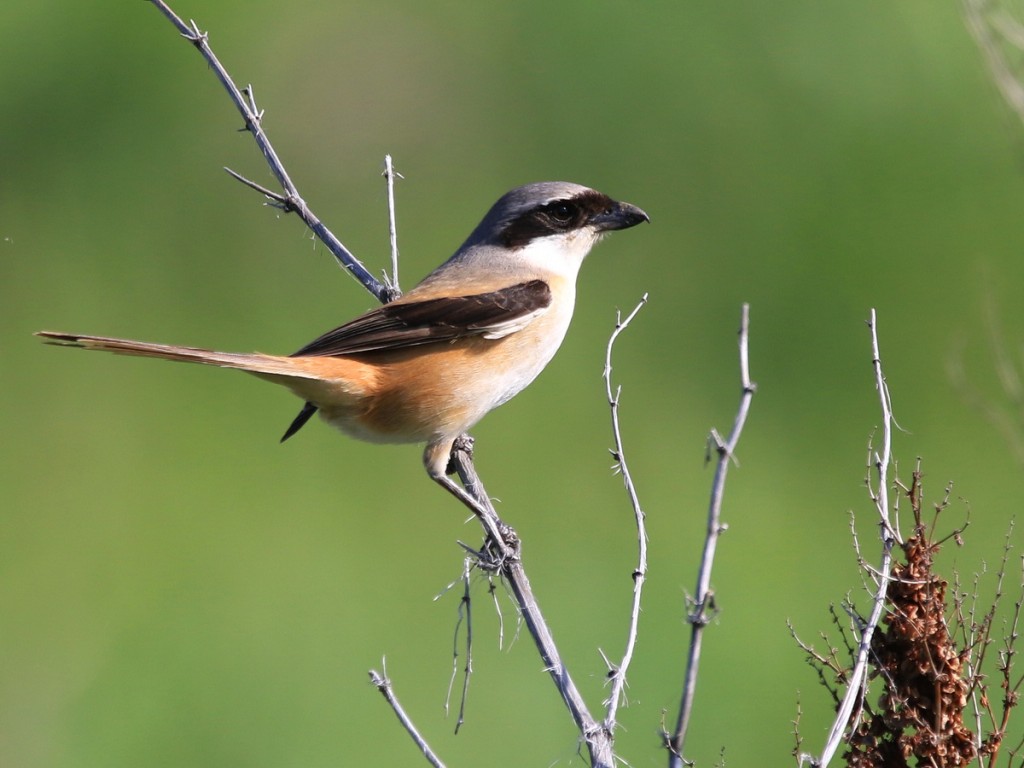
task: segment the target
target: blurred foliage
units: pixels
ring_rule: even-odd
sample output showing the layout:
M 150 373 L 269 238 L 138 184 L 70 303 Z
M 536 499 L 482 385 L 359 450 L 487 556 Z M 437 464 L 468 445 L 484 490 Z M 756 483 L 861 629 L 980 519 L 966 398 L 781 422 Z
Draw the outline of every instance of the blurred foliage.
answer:
M 615 313 L 650 291 L 650 303 L 620 340 L 615 360 L 629 460 L 649 516 L 652 567 L 619 748 L 633 766 L 664 765 L 656 740 L 662 709 L 675 713 L 685 640 L 684 596 L 694 580 L 711 474 L 702 467 L 706 430 L 729 425 L 739 396 L 735 338 L 741 301 L 752 303 L 751 371 L 760 388 L 729 485 L 715 585 L 721 612 L 707 637 L 689 756 L 711 766 L 723 746 L 730 765 L 788 764 L 798 695 L 806 749 L 817 750 L 830 717 L 828 700 L 787 633 L 787 618 L 805 638 L 828 626 L 828 604 L 860 586 L 847 523 L 852 509 L 870 537 L 872 512 L 862 484 L 867 446 L 878 420 L 865 319 L 877 307 L 882 351 L 901 432 L 895 450 L 908 466 L 923 456 L 926 498 L 955 481 L 950 521 L 971 511 L 966 545 L 944 556 L 968 577 L 999 557 L 1004 534 L 1024 498 L 1022 470 L 999 434 L 950 380 L 951 360 L 983 398 L 1001 398 L 987 315 L 1014 349 L 1022 338 L 1024 131 L 1001 102 L 954 3 L 667 2 L 291 3 L 225 1 L 175 9 L 198 22 L 238 82 L 253 83 L 272 139 L 312 208 L 376 271 L 387 265 L 382 155 L 392 152 L 405 179 L 398 188 L 399 240 L 406 286 L 448 256 L 499 193 L 521 182 L 559 178 L 589 184 L 646 208 L 654 223 L 603 243 L 584 268 L 575 324 L 561 353 L 533 387 L 478 427 L 478 464 L 507 519 L 519 528 L 532 581 L 581 690 L 598 708 L 605 678 L 598 647 L 615 657 L 622 645 L 634 547 L 628 507 L 605 450 L 611 441 L 599 372 Z M 36 329 L 99 333 L 244 351 L 288 352 L 373 303 L 292 218 L 279 216 L 220 170 L 226 165 L 259 180 L 269 176 L 214 77 L 165 20 L 147 3 L 8 3 L 0 9 L 0 305 L 3 312 L 0 610 L 0 764 L 7 766 L 382 766 L 419 759 L 364 675 L 384 654 L 399 696 L 448 764 L 581 765 L 570 723 L 525 637 L 497 652 L 497 622 L 478 584 L 475 669 L 467 723 L 457 738 L 443 712 L 458 596 L 431 600 L 461 569 L 456 538 L 475 543 L 479 533 L 421 471 L 418 449 L 356 445 L 317 423 L 283 447 L 276 443 L 298 405 L 287 394 L 234 373 L 54 350 L 30 337 Z

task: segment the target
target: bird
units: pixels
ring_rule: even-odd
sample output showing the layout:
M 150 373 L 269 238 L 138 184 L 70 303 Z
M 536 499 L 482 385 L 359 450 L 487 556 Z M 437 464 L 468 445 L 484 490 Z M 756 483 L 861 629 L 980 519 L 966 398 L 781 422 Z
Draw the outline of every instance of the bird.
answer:
M 455 440 L 530 384 L 551 360 L 565 337 L 574 311 L 577 275 L 591 248 L 609 232 L 630 228 L 651 219 L 641 208 L 582 185 L 565 182 L 540 182 L 517 187 L 500 197 L 454 254 L 405 294 L 321 335 L 291 355 L 243 354 L 101 336 L 42 331 L 36 333 L 49 344 L 236 369 L 285 387 L 305 402 L 281 440 L 289 439 L 315 414 L 353 438 L 379 443 L 424 443 L 423 463 L 429 477 L 473 509 L 479 504 L 447 475 Z

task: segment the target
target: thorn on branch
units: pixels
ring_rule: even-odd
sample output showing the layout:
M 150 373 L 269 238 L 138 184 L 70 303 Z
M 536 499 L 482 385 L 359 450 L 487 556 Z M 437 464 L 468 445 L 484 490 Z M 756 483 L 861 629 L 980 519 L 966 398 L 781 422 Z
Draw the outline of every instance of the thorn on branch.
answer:
M 181 33 L 181 36 L 187 40 L 198 48 L 204 47 L 208 41 L 208 33 L 200 30 L 196 22 L 190 18 L 189 23 L 190 33 Z
M 260 129 L 265 110 L 258 109 L 254 94 L 253 86 L 250 83 L 246 88 L 242 89 L 242 93 L 245 97 L 248 104 L 248 114 L 245 114 L 246 124 L 240 131 L 249 131 L 254 133 Z
M 613 664 L 601 647 L 597 649 L 605 664 L 606 668 L 606 678 L 610 680 L 614 679 L 619 672 L 619 668 L 614 664 Z
M 716 428 L 712 428 L 709 433 L 706 441 L 705 464 L 705 468 L 711 461 L 712 453 L 717 454 L 719 458 L 728 457 L 734 466 L 740 467 L 739 461 L 730 450 L 728 442 L 723 438 Z M 751 394 L 754 390 L 748 390 Z
M 687 617 L 687 622 L 695 627 L 703 628 L 707 626 L 718 612 L 713 590 L 708 590 L 703 601 L 699 603 L 694 603 L 694 610 L 689 613 Z
M 287 213 L 300 210 L 292 198 L 273 191 L 245 177 L 229 168 L 225 167 L 224 170 L 236 180 L 265 196 L 270 201 L 268 204 Z
M 391 683 L 386 677 L 376 670 L 371 669 L 368 674 L 372 683 L 377 690 L 383 693 L 384 692 L 391 687 Z

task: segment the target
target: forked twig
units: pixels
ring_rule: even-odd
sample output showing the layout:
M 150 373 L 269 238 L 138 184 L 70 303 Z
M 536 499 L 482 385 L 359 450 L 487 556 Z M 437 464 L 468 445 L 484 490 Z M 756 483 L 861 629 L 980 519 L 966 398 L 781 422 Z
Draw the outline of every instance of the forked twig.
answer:
M 734 453 L 742 432 L 756 388 L 749 378 L 749 304 L 743 304 L 739 334 L 739 347 L 741 390 L 740 404 L 728 440 L 722 441 L 714 432 L 718 457 L 708 511 L 706 536 L 692 609 L 688 616 L 691 632 L 680 707 L 674 734 L 663 734 L 670 755 L 669 768 L 681 768 L 686 763 L 683 756 L 686 736 L 693 709 L 704 628 L 710 622 L 714 609 L 714 594 L 711 588 L 711 575 L 718 538 L 724 529 L 720 516 L 728 467 L 734 459 Z
M 607 344 L 604 374 L 607 398 L 611 413 L 612 429 L 615 448 L 612 452 L 617 470 L 621 475 L 634 515 L 637 532 L 637 564 L 632 574 L 633 592 L 626 645 L 622 658 L 616 668 L 609 664 L 611 680 L 611 690 L 607 698 L 604 726 L 609 733 L 614 733 L 617 712 L 623 697 L 627 674 L 637 642 L 642 593 L 647 571 L 647 556 L 648 544 L 644 513 L 626 460 L 620 426 L 619 413 L 619 402 L 621 387 L 613 388 L 611 378 L 612 367 L 611 363 L 613 347 L 618 337 L 627 327 L 647 302 L 648 297 L 645 293 L 641 300 L 628 316 L 623 319 L 620 314 Z
M 373 670 L 368 673 L 372 683 L 384 697 L 405 729 L 431 765 L 437 768 L 445 768 L 444 764 L 432 749 L 418 730 L 398 700 L 394 693 L 390 679 L 386 676 L 386 664 L 382 663 L 383 673 Z

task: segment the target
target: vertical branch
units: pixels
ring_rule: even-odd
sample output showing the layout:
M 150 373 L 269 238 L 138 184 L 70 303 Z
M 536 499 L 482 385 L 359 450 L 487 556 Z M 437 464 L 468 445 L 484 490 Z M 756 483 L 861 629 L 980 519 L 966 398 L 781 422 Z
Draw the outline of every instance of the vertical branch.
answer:
M 897 540 L 890 515 L 888 471 L 892 461 L 891 447 L 893 419 L 890 397 L 881 364 L 876 322 L 876 312 L 872 308 L 868 325 L 871 336 L 872 363 L 882 418 L 882 451 L 873 453 L 873 463 L 878 484 L 871 495 L 878 515 L 882 548 L 881 561 L 876 573 L 878 585 L 874 595 L 871 614 L 862 628 L 854 667 L 849 676 L 846 692 L 839 707 L 820 757 L 801 756 L 801 765 L 806 761 L 819 768 L 827 766 L 849 728 L 854 710 L 862 700 L 866 687 L 866 678 L 872 637 L 878 626 L 885 608 L 892 564 L 892 549 Z
M 392 156 L 386 153 L 384 175 L 386 179 L 389 220 L 389 235 L 392 270 L 391 277 L 386 277 L 385 281 L 390 289 L 397 294 L 394 298 L 400 295 L 399 283 L 399 254 L 397 240 L 396 212 L 394 191 L 395 179 L 403 177 L 393 167 Z
M 756 388 L 750 379 L 748 346 L 749 330 L 749 305 L 742 306 L 739 340 L 741 399 L 731 432 L 727 440 L 723 441 L 716 431 L 712 431 L 711 439 L 715 441 L 718 457 L 708 511 L 706 536 L 692 609 L 687 618 L 692 628 L 679 713 L 674 733 L 670 737 L 665 733 L 666 742 L 670 755 L 669 768 L 682 768 L 685 762 L 683 755 L 686 737 L 693 708 L 704 629 L 710 621 L 714 611 L 714 594 L 711 588 L 711 576 L 718 539 L 724 528 L 720 520 L 720 515 L 727 473 L 744 426 Z
M 614 732 L 617 711 L 622 699 L 628 670 L 632 660 L 637 640 L 642 591 L 646 576 L 648 545 L 644 514 L 626 461 L 620 427 L 619 406 L 620 387 L 613 390 L 611 378 L 612 367 L 611 362 L 613 347 L 617 339 L 647 302 L 647 293 L 624 320 L 619 316 L 607 345 L 604 374 L 607 398 L 611 412 L 612 428 L 615 448 L 612 453 L 630 501 L 636 523 L 638 554 L 636 567 L 632 573 L 633 591 L 626 647 L 618 667 L 612 669 L 612 687 L 606 703 L 605 728 L 610 734 Z

